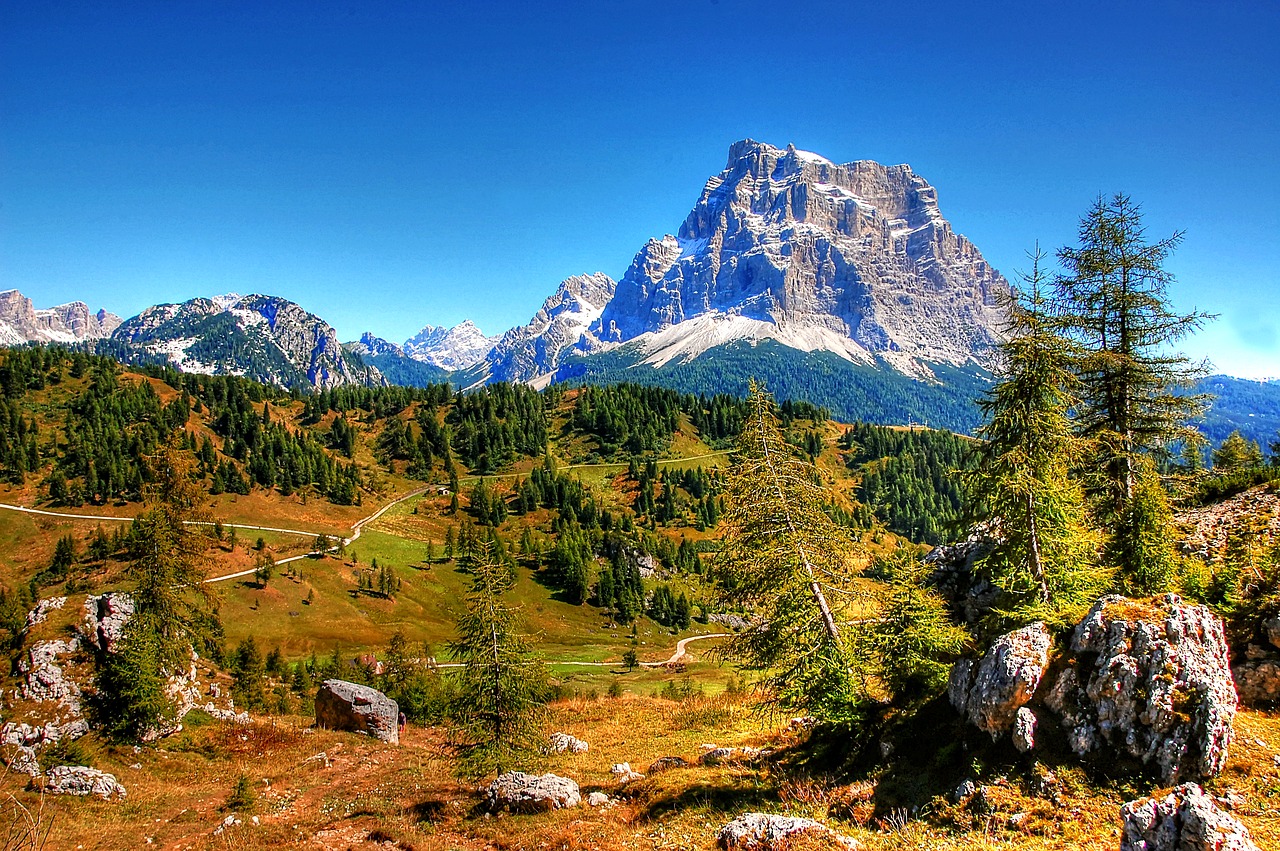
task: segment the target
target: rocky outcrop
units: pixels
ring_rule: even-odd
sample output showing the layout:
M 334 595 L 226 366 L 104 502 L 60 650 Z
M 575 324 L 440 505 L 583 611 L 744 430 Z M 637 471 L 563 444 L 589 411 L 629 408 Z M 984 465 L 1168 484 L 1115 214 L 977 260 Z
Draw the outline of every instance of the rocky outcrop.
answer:
M 94 795 L 105 799 L 126 797 L 126 788 L 118 782 L 114 775 L 84 766 L 59 766 L 49 770 L 44 790 L 50 794 L 82 796 Z
M 85 303 L 76 301 L 46 309 L 35 309 L 31 300 L 18 291 L 12 290 L 0 291 L 0 345 L 16 345 L 28 342 L 44 343 L 53 342 L 70 343 L 108 337 L 121 323 L 121 318 L 102 309 L 93 314 Z
M 979 662 L 961 660 L 953 667 L 948 688 L 948 693 L 953 706 L 977 727 L 996 738 L 1012 729 L 1018 712 L 1034 695 L 1049 665 L 1049 651 L 1052 641 L 1051 634 L 1045 623 L 1036 623 L 998 638 Z
M 1174 789 L 1164 798 L 1149 798 L 1127 803 L 1122 807 L 1121 814 L 1123 822 L 1120 846 L 1121 851 L 1259 851 L 1246 828 L 1234 818 L 1217 808 L 1212 799 L 1195 783 L 1185 783 Z
M 110 592 L 99 596 L 89 596 L 84 603 L 84 617 L 80 628 L 80 632 L 85 642 L 101 652 L 114 653 L 124 634 L 125 627 L 135 611 L 135 603 L 130 595 L 118 592 Z
M 1124 754 L 1146 765 L 1169 784 L 1185 779 L 1200 780 L 1217 776 L 1225 762 L 1237 700 L 1228 662 L 1222 622 L 1205 607 L 1185 604 L 1174 594 L 1138 602 L 1115 596 L 1102 597 L 1073 631 L 1069 650 L 1051 678 L 1051 636 L 1044 624 L 1035 624 L 1000 637 L 980 661 L 962 660 L 953 667 L 948 692 L 954 707 L 973 724 L 998 739 L 1007 730 L 1020 750 L 1032 750 L 1039 726 L 1052 721 L 1061 727 L 1071 748 L 1082 757 Z
M 855 849 L 859 846 L 854 839 L 836 833 L 824 825 L 811 819 L 753 812 L 742 815 L 722 827 L 717 836 L 719 846 L 730 851 L 767 851 L 771 849 L 786 847 L 788 842 L 803 835 L 810 835 L 820 839 L 832 847 Z
M 993 524 L 981 523 L 974 526 L 963 540 L 936 546 L 922 560 L 930 569 L 928 583 L 938 592 L 966 623 L 976 623 L 993 607 L 999 596 L 999 589 L 983 577 L 978 569 L 979 562 L 989 554 L 998 542 L 998 531 Z
M 548 740 L 548 752 L 553 753 L 567 753 L 579 754 L 588 752 L 590 744 L 571 735 L 560 732 L 552 733 Z
M 68 599 L 64 596 L 39 600 L 36 605 L 27 615 L 24 630 L 29 632 L 33 627 L 46 621 L 52 611 L 63 609 Z
M 41 641 L 33 644 L 27 654 L 19 663 L 19 670 L 25 675 L 22 690 L 24 698 L 38 702 L 49 701 L 59 702 L 78 715 L 80 711 L 80 689 L 78 684 L 64 675 L 60 662 L 60 657 L 74 653 L 80 645 L 78 636 L 68 640 Z
M 485 788 L 486 806 L 491 812 L 504 811 L 523 813 L 532 813 L 579 806 L 581 799 L 579 787 L 575 781 L 552 774 L 534 775 L 516 771 L 502 774 Z
M 1268 706 L 1280 703 L 1280 660 L 1271 658 L 1243 660 L 1231 668 L 1232 676 L 1240 702 L 1246 706 Z
M 365 733 L 382 741 L 394 744 L 399 744 L 398 720 L 399 710 L 398 704 L 381 692 L 369 687 L 337 679 L 330 679 L 323 682 L 315 698 L 315 710 L 317 726 L 328 729 Z
M 1079 755 L 1120 750 L 1154 768 L 1165 783 L 1216 777 L 1225 763 L 1237 700 L 1228 665 L 1227 649 L 1221 621 L 1205 607 L 1184 604 L 1173 594 L 1141 603 L 1110 595 L 1099 600 L 1073 633 L 1071 648 L 1077 662 L 1062 672 L 1045 701 L 1059 716 L 1072 749 Z

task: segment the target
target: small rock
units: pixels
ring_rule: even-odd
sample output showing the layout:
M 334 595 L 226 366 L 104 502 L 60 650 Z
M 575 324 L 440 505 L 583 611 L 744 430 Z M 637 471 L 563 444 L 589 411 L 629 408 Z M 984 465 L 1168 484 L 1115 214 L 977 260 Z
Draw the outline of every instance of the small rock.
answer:
M 602 792 L 597 791 L 589 793 L 587 800 L 588 805 L 594 808 L 597 807 L 606 806 L 611 803 L 608 795 Z
M 965 779 L 952 792 L 952 800 L 957 803 L 963 801 L 976 793 L 978 788 L 974 781 L 970 779 Z
M 643 779 L 644 775 L 634 771 L 629 764 L 625 762 L 611 765 L 610 772 L 618 778 L 620 783 L 625 784 L 636 780 Z
M 1024 812 L 1021 812 L 1011 815 L 1008 819 L 1006 824 L 1009 829 L 1017 829 L 1027 817 L 1028 813 Z
M 723 764 L 731 760 L 737 753 L 737 749 L 729 747 L 717 747 L 701 755 L 699 759 L 699 763 L 705 766 L 715 766 Z
M 1162 799 L 1148 798 L 1126 803 L 1121 810 L 1123 822 L 1120 851 L 1261 851 L 1251 839 L 1248 830 L 1234 818 L 1217 808 L 1212 800 L 1196 783 L 1183 783 Z
M 588 743 L 573 736 L 562 732 L 557 732 L 550 735 L 548 748 L 550 753 L 567 753 L 579 754 L 588 752 L 589 748 Z
M 34 748 L 25 746 L 18 746 L 15 756 L 9 762 L 9 767 L 16 772 L 36 777 L 42 773 Z
M 806 834 L 815 835 L 845 849 L 855 849 L 859 846 L 853 839 L 836 833 L 822 824 L 811 819 L 760 813 L 743 814 L 726 825 L 718 832 L 717 841 L 721 847 L 730 851 L 768 851 L 775 848 L 784 848 L 791 838 Z
M 484 789 L 487 800 L 487 807 L 491 812 L 504 811 L 531 813 L 578 806 L 581 800 L 578 784 L 573 780 L 552 774 L 533 775 L 522 772 L 508 772 L 498 777 Z
M 1034 737 L 1038 722 L 1034 712 L 1028 707 L 1024 706 L 1019 708 L 1015 716 L 1012 732 L 1012 742 L 1020 752 L 1026 753 L 1034 747 Z
M 104 799 L 114 796 L 121 798 L 126 796 L 126 791 L 113 775 L 85 766 L 58 766 L 48 772 L 48 781 L 44 789 L 48 793 L 81 796 L 96 795 Z

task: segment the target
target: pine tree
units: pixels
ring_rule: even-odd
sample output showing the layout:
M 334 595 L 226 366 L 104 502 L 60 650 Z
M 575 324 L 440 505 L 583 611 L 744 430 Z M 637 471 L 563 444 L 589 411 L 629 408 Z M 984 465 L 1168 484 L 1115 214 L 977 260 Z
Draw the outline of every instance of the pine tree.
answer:
M 969 489 L 998 542 L 983 564 L 1005 596 L 1006 616 L 1001 629 L 1044 619 L 1060 624 L 1072 619 L 1102 591 L 1107 576 L 1094 568 L 1098 544 L 1097 535 L 1088 527 L 1083 490 L 1071 473 L 1081 460 L 1087 444 L 1074 434 L 1069 412 L 1077 402 L 1073 392 L 1078 385 L 1071 370 L 1073 346 L 1046 324 L 1041 289 L 1044 279 L 1040 264 L 1044 256 L 1037 250 L 1032 256 L 1032 271 L 1024 277 L 1029 292 L 1008 297 L 1009 322 L 994 385 L 980 404 L 987 420 L 977 433 L 985 441 L 977 448 L 978 468 L 968 475 Z
M 844 616 L 851 597 L 851 581 L 857 555 L 849 535 L 822 511 L 823 494 L 812 466 L 793 457 L 779 429 L 771 397 L 752 380 L 748 402 L 750 414 L 740 436 L 729 475 L 722 543 L 714 568 L 722 605 L 756 611 L 752 626 L 728 641 L 724 655 L 748 667 L 767 671 L 764 690 L 768 700 L 785 709 L 800 709 L 831 720 L 842 718 L 857 700 L 849 627 Z
M 1134 552 L 1132 539 L 1138 532 L 1124 526 L 1134 515 L 1127 507 L 1137 491 L 1141 456 L 1160 451 L 1189 431 L 1186 421 L 1203 410 L 1206 397 L 1175 393 L 1205 371 L 1168 347 L 1202 326 L 1211 317 L 1204 313 L 1175 314 L 1166 291 L 1173 278 L 1163 265 L 1182 239 L 1182 232 L 1153 243 L 1146 242 L 1140 207 L 1127 197 L 1119 193 L 1108 200 L 1100 197 L 1079 224 L 1079 247 L 1063 247 L 1057 254 L 1066 272 L 1056 280 L 1056 327 L 1076 341 L 1083 350 L 1075 368 L 1081 385 L 1075 420 L 1080 433 L 1091 441 L 1094 458 L 1087 468 L 1096 472 L 1088 486 L 1099 519 L 1115 533 L 1108 549 L 1123 571 L 1132 572 L 1137 566 L 1122 560 Z
M 459 772 L 473 776 L 509 770 L 536 752 L 545 715 L 546 667 L 532 655 L 527 639 L 517 631 L 518 608 L 504 602 L 502 598 L 514 585 L 514 571 L 498 557 L 491 542 L 479 539 L 469 551 L 466 567 L 472 576 L 472 586 L 466 597 L 467 609 L 457 620 L 457 639 L 449 645 L 454 657 L 463 662 L 458 695 L 452 706 L 453 740 L 459 752 Z

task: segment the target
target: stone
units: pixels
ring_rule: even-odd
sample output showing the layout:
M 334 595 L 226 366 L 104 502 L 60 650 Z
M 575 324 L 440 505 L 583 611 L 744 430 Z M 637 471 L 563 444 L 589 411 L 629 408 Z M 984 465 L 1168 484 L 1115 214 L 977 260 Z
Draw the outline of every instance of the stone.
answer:
M 1122 821 L 1120 851 L 1260 851 L 1245 827 L 1231 816 L 1217 808 L 1212 799 L 1196 783 L 1184 783 L 1162 798 L 1146 798 L 1124 804 L 1121 811 Z
M 1275 648 L 1280 649 L 1280 615 L 1276 615 L 1264 621 L 1263 627 L 1269 642 Z
M 548 749 L 550 753 L 567 753 L 579 754 L 588 752 L 589 748 L 588 743 L 571 735 L 560 732 L 555 732 L 549 738 Z
M 80 628 L 84 641 L 102 652 L 113 653 L 123 636 L 125 626 L 135 611 L 135 603 L 130 595 L 118 592 L 110 592 L 99 596 L 89 596 L 84 603 L 85 614 Z
M 13 757 L 8 761 L 8 765 L 13 771 L 35 777 L 42 773 L 34 747 L 18 746 Z
M 706 766 L 712 766 L 721 765 L 734 759 L 738 753 L 737 749 L 730 747 L 717 747 L 702 754 L 699 758 L 699 764 Z
M 996 739 L 1013 727 L 1018 710 L 1032 698 L 1049 665 L 1050 633 L 1046 624 L 1038 622 L 999 637 L 979 662 L 960 660 L 953 667 L 949 681 L 948 694 L 953 706 L 976 726 Z
M 588 805 L 594 808 L 609 805 L 611 802 L 607 794 L 597 791 L 589 793 L 587 800 Z
M 51 794 L 82 796 L 95 795 L 104 799 L 126 797 L 126 791 L 113 775 L 85 766 L 59 766 L 49 770 L 45 787 L 45 791 Z
M 498 777 L 484 789 L 487 808 L 492 812 L 503 810 L 522 813 L 532 813 L 579 806 L 581 799 L 579 787 L 575 781 L 552 774 L 534 775 L 516 771 L 503 774 Z
M 659 773 L 670 769 L 688 767 L 689 763 L 684 759 L 678 756 L 665 756 L 659 758 L 650 764 L 647 773 L 651 775 Z
M 65 677 L 59 663 L 60 657 L 74 653 L 80 646 L 78 638 L 67 640 L 40 641 L 34 644 L 19 664 L 19 668 L 25 675 L 22 691 L 24 698 L 38 702 L 55 701 L 72 708 L 75 713 L 79 713 L 80 688 L 74 681 Z
M 1012 730 L 1012 740 L 1015 747 L 1021 752 L 1026 753 L 1033 749 L 1035 742 L 1034 738 L 1038 721 L 1036 715 L 1029 707 L 1023 706 L 1016 713 Z
M 1225 764 L 1237 702 L 1221 620 L 1205 607 L 1183 604 L 1177 595 L 1170 594 L 1148 601 L 1133 601 L 1113 595 L 1101 598 L 1074 631 L 1071 646 L 1078 663 L 1062 673 L 1045 701 L 1060 717 L 1070 745 L 1077 754 L 1108 753 L 1118 749 L 1157 769 L 1163 783 L 1171 785 L 1185 779 L 1202 780 L 1217 776 Z
M 63 608 L 67 600 L 65 596 L 41 599 L 32 610 L 27 614 L 24 632 L 28 632 L 35 626 L 46 621 L 51 612 Z
M 1231 667 L 1232 676 L 1240 703 L 1250 707 L 1267 706 L 1280 702 L 1280 660 L 1268 658 L 1259 658 L 1241 662 Z
M 610 770 L 613 775 L 618 778 L 620 783 L 625 784 L 636 780 L 643 779 L 644 775 L 634 771 L 631 767 L 629 763 L 625 762 L 612 765 Z
M 393 744 L 399 744 L 399 734 L 398 730 L 399 710 L 398 704 L 381 692 L 369 687 L 337 679 L 330 679 L 323 682 L 315 699 L 316 726 L 329 729 L 366 733 L 382 741 Z
M 729 851 L 768 851 L 775 848 L 784 848 L 792 838 L 807 834 L 822 838 L 834 846 L 854 850 L 859 846 L 853 839 L 836 833 L 829 828 L 812 819 L 754 812 L 740 816 L 724 826 L 719 832 L 717 838 L 718 844 Z
M 971 779 L 964 779 L 953 791 L 951 795 L 953 802 L 959 803 L 969 798 L 977 792 L 978 788 L 975 782 Z

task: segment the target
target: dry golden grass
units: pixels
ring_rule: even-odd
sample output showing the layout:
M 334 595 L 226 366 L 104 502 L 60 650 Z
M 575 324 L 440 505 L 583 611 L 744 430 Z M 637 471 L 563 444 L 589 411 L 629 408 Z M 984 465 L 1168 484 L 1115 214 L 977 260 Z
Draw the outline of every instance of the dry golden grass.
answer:
M 670 769 L 619 789 L 609 765 L 625 761 L 643 773 L 657 757 L 676 754 L 694 763 L 703 745 L 793 745 L 795 740 L 737 700 L 704 701 L 714 712 L 655 698 L 628 698 L 566 701 L 553 706 L 552 727 L 589 741 L 589 753 L 553 755 L 530 767 L 576 778 L 584 792 L 606 791 L 617 805 L 596 810 L 588 807 L 537 815 L 487 817 L 476 810 L 475 784 L 453 778 L 441 730 L 410 728 L 401 747 L 387 746 L 362 736 L 309 729 L 304 718 L 277 719 L 242 727 L 206 722 L 152 749 L 134 750 L 87 741 L 95 765 L 116 775 L 130 791 L 125 801 L 43 799 L 44 816 L 53 820 L 48 848 L 266 849 L 279 847 L 480 851 L 484 849 L 709 849 L 719 828 L 740 812 L 756 810 L 814 817 L 859 840 L 867 851 L 898 849 L 1019 849 L 1059 851 L 1116 847 L 1121 802 L 1154 790 L 1090 781 L 1080 769 L 1056 767 L 1062 794 L 1057 803 L 1030 794 L 1024 778 L 1011 771 L 1006 780 L 985 776 L 988 807 L 980 813 L 938 797 L 914 816 L 884 800 L 875 778 L 854 782 L 799 770 L 789 758 L 767 763 Z M 1247 803 L 1236 812 L 1261 848 L 1280 848 L 1280 770 L 1271 758 L 1280 748 L 1280 717 L 1246 711 L 1237 718 L 1237 742 L 1225 774 L 1209 786 L 1216 795 L 1235 790 Z M 213 834 L 228 814 L 226 802 L 242 773 L 251 781 L 256 799 L 252 809 L 237 815 L 244 823 Z M 1 791 L 35 812 L 43 805 L 37 792 L 23 790 L 24 777 L 0 780 Z M 798 839 L 793 851 L 828 847 L 816 839 Z

